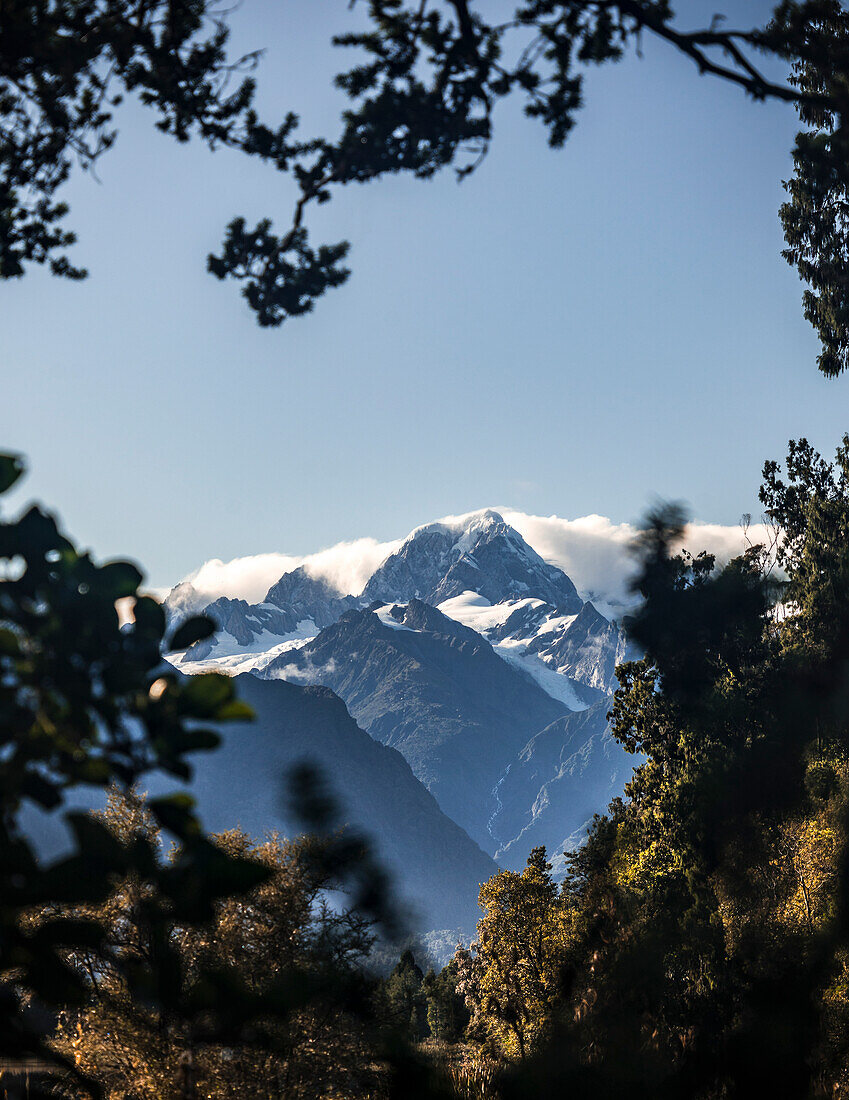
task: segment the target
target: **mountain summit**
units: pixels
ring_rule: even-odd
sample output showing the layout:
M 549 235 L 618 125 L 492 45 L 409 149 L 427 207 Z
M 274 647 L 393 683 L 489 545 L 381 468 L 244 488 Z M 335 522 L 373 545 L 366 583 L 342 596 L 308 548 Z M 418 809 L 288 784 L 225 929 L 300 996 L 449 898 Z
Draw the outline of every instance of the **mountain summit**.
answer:
M 545 562 L 497 512 L 486 510 L 468 517 L 461 526 L 439 521 L 416 529 L 394 553 L 373 574 L 362 594 L 365 603 L 405 603 L 414 598 L 436 605 L 467 592 L 475 592 L 493 604 L 508 600 L 535 598 L 560 609 L 567 614 L 579 612 L 583 603 L 573 583 L 562 570 Z

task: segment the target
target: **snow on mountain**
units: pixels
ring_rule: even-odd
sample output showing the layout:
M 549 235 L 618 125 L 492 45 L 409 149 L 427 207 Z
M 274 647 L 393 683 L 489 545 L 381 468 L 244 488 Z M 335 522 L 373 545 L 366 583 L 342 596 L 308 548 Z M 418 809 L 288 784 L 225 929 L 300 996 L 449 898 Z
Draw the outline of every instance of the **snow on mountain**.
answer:
M 396 748 L 445 813 L 503 865 L 520 869 L 531 845 L 546 844 L 559 871 L 563 869 L 562 849 L 579 843 L 588 820 L 622 790 L 637 760 L 627 755 L 606 726 L 616 665 L 635 656 L 611 610 L 625 607 L 629 598 L 625 561 L 632 530 L 594 516 L 573 522 L 488 509 L 416 527 L 405 540 L 381 544 L 367 538 L 300 559 L 271 555 L 229 563 L 211 562 L 170 592 L 165 607 L 172 625 L 203 609 L 219 624 L 216 635 L 168 659 L 190 675 L 212 668 L 236 675 L 250 671 L 249 683 L 265 678 L 337 693 L 370 738 Z M 331 749 L 325 761 L 343 788 L 348 779 L 349 759 Z M 279 730 L 281 739 L 294 739 L 302 697 L 278 684 L 295 702 L 291 724 Z M 692 530 L 691 548 L 715 547 Z M 274 742 L 279 727 L 269 724 L 269 743 Z
M 579 685 L 573 683 L 568 672 L 552 663 L 542 651 L 532 648 L 532 643 L 538 638 L 553 634 L 575 621 L 579 615 L 561 615 L 541 600 L 533 598 L 515 601 L 505 601 L 494 605 L 477 593 L 469 591 L 438 604 L 438 611 L 487 637 L 498 655 L 533 678 L 551 697 L 563 703 L 572 711 L 583 710 L 596 700 L 593 693 L 581 693 Z M 526 623 L 528 615 L 542 624 L 536 634 L 518 630 L 515 634 L 504 633 L 505 624 L 511 620 Z
M 486 510 L 468 518 L 461 528 L 438 522 L 416 529 L 405 541 L 374 573 L 363 590 L 362 597 L 367 602 L 373 601 L 405 603 L 414 597 L 435 605 L 472 590 L 493 603 L 511 599 L 534 598 L 578 612 L 582 603 L 574 585 L 562 570 L 545 562 L 497 512 Z
M 480 632 L 505 659 L 519 661 L 550 692 L 557 691 L 557 682 L 550 679 L 551 675 L 564 675 L 609 695 L 616 687 L 615 666 L 634 656 L 620 627 L 607 619 L 589 602 L 584 603 L 578 613 L 566 614 L 540 600 L 529 599 L 503 602 L 493 606 L 476 592 L 466 592 L 440 604 L 439 609 L 445 614 Z M 595 700 L 590 697 L 570 706 L 573 711 L 581 709 Z M 559 696 L 569 705 L 569 697 Z
M 443 615 L 439 610 L 414 598 L 408 604 L 349 611 L 302 647 L 271 661 L 260 675 L 266 679 L 284 679 L 294 684 L 323 684 L 341 697 L 356 721 L 376 739 L 401 751 L 419 780 L 434 794 L 443 810 L 487 850 L 493 846 L 486 824 L 492 813 L 491 792 L 501 773 L 538 731 L 570 712 L 569 701 L 580 703 L 574 694 L 568 695 L 569 678 L 550 672 L 558 682 L 558 694 L 569 699 L 556 698 L 519 662 L 505 661 L 480 634 Z
M 570 519 L 554 515 L 535 515 L 508 508 L 495 508 L 495 512 L 548 564 L 562 570 L 574 583 L 584 600 L 590 600 L 606 618 L 618 618 L 634 604 L 628 585 L 634 570 L 634 559 L 630 550 L 638 530 L 629 523 L 616 523 L 598 513 Z M 173 613 L 181 602 L 186 612 L 195 613 L 221 596 L 257 603 L 280 577 L 302 566 L 310 576 L 324 579 L 340 595 L 359 596 L 370 577 L 405 540 L 382 542 L 365 537 L 337 544 L 305 556 L 264 553 L 224 561 L 214 558 L 207 561 L 170 592 L 167 603 Z M 745 551 L 747 543 L 740 524 L 725 525 L 694 522 L 687 525 L 681 544 L 695 554 L 704 549 L 723 563 Z M 492 508 L 458 516 L 444 517 L 437 524 L 461 535 L 466 526 Z M 755 542 L 768 540 L 769 532 L 757 523 L 748 529 L 748 538 Z
M 362 604 L 353 595 L 341 595 L 337 588 L 324 578 L 312 575 L 302 566 L 283 575 L 267 592 L 264 603 L 278 608 L 298 621 L 310 619 L 321 629 L 336 621 L 345 611 Z
M 302 647 L 320 632 L 312 620 L 301 620 L 294 631 L 282 637 L 265 630 L 246 646 L 239 645 L 231 636 L 220 635 L 211 651 L 193 646 L 191 651 L 168 655 L 169 659 L 181 672 L 192 675 L 208 671 L 221 671 L 233 676 L 250 671 L 261 671 L 282 654 Z
M 475 591 L 466 591 L 439 604 L 439 610 L 449 617 L 485 635 L 501 627 L 517 610 L 535 610 L 546 606 L 543 600 L 532 598 L 515 601 L 505 601 L 495 605 Z
M 359 596 L 340 593 L 336 585 L 303 564 L 283 574 L 269 589 L 260 604 L 221 596 L 203 609 L 220 624 L 220 632 L 175 660 L 183 670 L 199 671 L 208 666 L 235 672 L 263 669 L 283 653 L 300 647 L 350 610 L 376 606 L 385 625 L 401 625 L 390 609 L 419 599 L 486 638 L 499 656 L 532 677 L 552 698 L 574 710 L 583 709 L 612 688 L 614 666 L 627 652 L 620 630 L 592 606 L 583 602 L 570 578 L 556 566 L 548 563 L 494 510 L 489 509 L 418 527 L 401 544 L 387 544 L 391 552 L 371 575 Z M 165 606 L 173 622 L 199 610 L 199 593 L 186 581 L 171 592 Z

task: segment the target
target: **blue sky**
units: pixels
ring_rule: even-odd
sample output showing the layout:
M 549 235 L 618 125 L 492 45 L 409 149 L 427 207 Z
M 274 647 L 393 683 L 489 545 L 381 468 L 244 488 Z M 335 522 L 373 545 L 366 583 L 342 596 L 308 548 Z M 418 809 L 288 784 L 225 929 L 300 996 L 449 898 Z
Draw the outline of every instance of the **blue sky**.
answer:
M 259 330 L 235 288 L 205 274 L 205 258 L 234 214 L 287 221 L 294 192 L 283 177 L 234 155 L 178 146 L 154 131 L 143 110 L 126 110 L 118 145 L 98 166 L 99 180 L 79 174 L 67 189 L 80 242 L 73 256 L 93 273 L 78 286 L 35 273 L 0 288 L 4 388 L 2 443 L 28 455 L 31 473 L 17 500 L 34 495 L 58 510 L 73 536 L 102 556 L 129 555 L 140 561 L 154 585 L 169 585 L 206 559 L 276 551 L 299 555 L 362 534 L 389 540 L 436 516 L 494 505 L 569 517 L 593 513 L 633 522 L 656 496 L 684 498 L 699 519 L 726 524 L 754 511 L 761 462 L 784 454 L 787 438 L 803 434 L 830 453 L 846 427 L 847 380 L 825 381 L 815 369 L 816 340 L 801 316 L 801 284 L 782 258 L 778 213 L 796 121 L 791 109 L 758 103 L 703 77 L 665 47 L 646 44 L 645 56 L 592 73 L 578 126 L 562 152 L 549 151 L 540 128 L 509 105 L 499 110 L 494 151 L 476 174 L 459 187 L 449 174 L 428 184 L 399 178 L 342 192 L 312 220 L 316 239 L 351 238 L 353 277 L 307 316 L 275 330 Z M 235 49 L 267 48 L 259 74 L 262 107 L 272 119 L 293 108 L 310 128 L 331 127 L 340 101 L 329 82 L 342 60 L 326 43 L 351 17 L 345 2 L 246 0 L 233 17 Z M 768 8 L 755 2 L 736 5 L 742 23 Z M 711 17 L 715 2 L 687 7 Z

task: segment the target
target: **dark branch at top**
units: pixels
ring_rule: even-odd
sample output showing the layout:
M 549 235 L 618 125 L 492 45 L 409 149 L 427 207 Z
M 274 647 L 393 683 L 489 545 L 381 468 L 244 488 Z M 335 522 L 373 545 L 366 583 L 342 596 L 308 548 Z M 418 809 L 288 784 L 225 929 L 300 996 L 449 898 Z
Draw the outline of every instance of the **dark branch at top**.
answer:
M 782 211 L 788 243 L 787 256 L 810 286 L 805 309 L 824 342 L 820 366 L 828 375 L 841 372 L 849 359 L 849 248 L 845 223 L 849 68 L 848 16 L 838 0 L 781 0 L 767 25 L 746 30 L 724 28 L 718 16 L 707 29 L 683 30 L 668 0 L 522 0 L 505 23 L 487 22 L 485 5 L 466 0 L 359 0 L 365 27 L 335 36 L 334 45 L 357 52 L 357 62 L 335 78 L 348 100 L 337 137 L 300 141 L 295 135 L 299 119 L 291 112 L 277 128 L 261 122 L 253 108 L 255 53 L 232 62 L 227 56 L 228 27 L 205 0 L 28 0 L 0 0 L 0 278 L 21 276 L 29 263 L 48 263 L 55 274 L 83 278 L 65 252 L 75 236 L 62 227 L 67 208 L 57 197 L 75 162 L 89 169 L 116 139 L 115 110 L 128 92 L 157 113 L 156 126 L 181 142 L 194 137 L 260 158 L 293 179 L 298 192 L 290 225 L 279 237 L 267 218 L 250 230 L 240 217 L 230 222 L 220 254 L 208 256 L 208 269 L 219 278 L 237 278 L 261 325 L 272 326 L 309 311 L 320 294 L 346 280 L 346 242 L 312 248 L 305 221 L 310 206 L 327 202 L 337 187 L 403 172 L 425 180 L 450 166 L 461 180 L 475 170 L 491 146 L 496 105 L 507 96 L 519 96 L 527 115 L 542 122 L 552 148 L 564 145 L 583 102 L 583 78 L 589 67 L 620 59 L 649 35 L 690 57 L 700 72 L 735 85 L 756 100 L 773 99 L 793 104 L 812 131 L 799 137 L 790 201 Z M 786 82 L 770 76 L 776 59 L 788 67 Z

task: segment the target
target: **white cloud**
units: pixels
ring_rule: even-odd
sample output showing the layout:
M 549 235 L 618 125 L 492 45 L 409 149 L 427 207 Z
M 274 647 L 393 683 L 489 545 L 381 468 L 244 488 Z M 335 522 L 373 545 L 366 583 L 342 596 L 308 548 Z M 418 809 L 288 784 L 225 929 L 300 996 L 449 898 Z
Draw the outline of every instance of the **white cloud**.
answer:
M 559 566 L 570 576 L 581 594 L 595 601 L 603 613 L 617 614 L 632 601 L 627 586 L 635 568 L 629 549 L 637 532 L 631 524 L 615 523 L 602 515 L 590 515 L 571 520 L 556 516 L 536 516 L 506 508 L 495 508 L 544 559 Z M 190 598 L 193 608 L 201 607 L 222 595 L 254 603 L 262 601 L 268 589 L 285 573 L 303 565 L 311 576 L 323 578 L 342 594 L 359 594 L 374 571 L 404 540 L 380 542 L 370 537 L 337 544 L 304 557 L 271 552 L 224 562 L 213 558 L 186 578 L 195 591 Z M 741 527 L 695 522 L 688 525 L 683 545 L 695 554 L 703 549 L 715 554 L 721 563 L 742 552 L 747 544 Z M 448 516 L 434 522 L 460 530 L 481 511 L 458 516 Z M 765 528 L 754 524 L 747 533 L 751 543 L 766 538 Z
M 302 559 L 306 570 L 311 576 L 324 579 L 342 594 L 359 595 L 370 577 L 382 562 L 399 548 L 403 540 L 396 540 L 382 543 L 372 538 L 363 538 L 350 542 L 344 542 L 318 552 Z
M 244 599 L 251 603 L 261 602 L 269 588 L 285 573 L 295 569 L 304 562 L 303 558 L 277 553 L 266 553 L 258 555 L 236 558 L 226 562 L 219 559 L 210 559 L 186 578 L 203 602 L 209 602 L 221 596 Z
M 336 669 L 336 661 L 332 658 L 323 665 L 315 665 L 310 661 L 305 662 L 303 666 L 292 663 L 276 669 L 267 674 L 268 678 L 285 680 L 291 683 L 310 685 L 321 684 L 324 679 L 333 675 Z
M 629 582 L 634 572 L 635 563 L 630 548 L 638 531 L 628 523 L 616 524 L 606 517 L 591 514 L 571 521 L 556 516 L 542 517 L 503 509 L 501 514 L 545 560 L 562 568 L 573 581 L 581 594 L 597 602 L 600 610 L 616 614 L 630 603 Z M 687 525 L 681 546 L 695 554 L 705 550 L 716 555 L 718 562 L 723 563 L 747 549 L 746 537 L 741 526 L 710 524 L 696 521 Z M 752 525 L 748 531 L 748 542 L 768 541 L 770 533 L 761 525 Z
M 628 550 L 637 532 L 629 524 L 615 524 L 606 517 L 591 514 L 571 521 L 554 515 L 547 517 L 530 515 L 505 509 L 501 512 L 506 522 L 517 529 L 523 537 L 545 560 L 562 568 L 584 596 L 599 599 L 603 596 L 611 611 L 628 602 L 628 580 L 633 572 L 633 561 Z
M 310 576 L 324 579 L 342 594 L 359 594 L 368 579 L 380 563 L 400 545 L 400 540 L 382 543 L 372 538 L 363 538 L 348 542 L 343 542 L 310 555 L 300 556 L 272 553 L 236 558 L 226 562 L 219 559 L 211 559 L 185 578 L 194 590 L 192 607 L 202 607 L 221 596 L 244 599 L 250 603 L 262 602 L 269 588 L 284 574 L 303 565 Z

